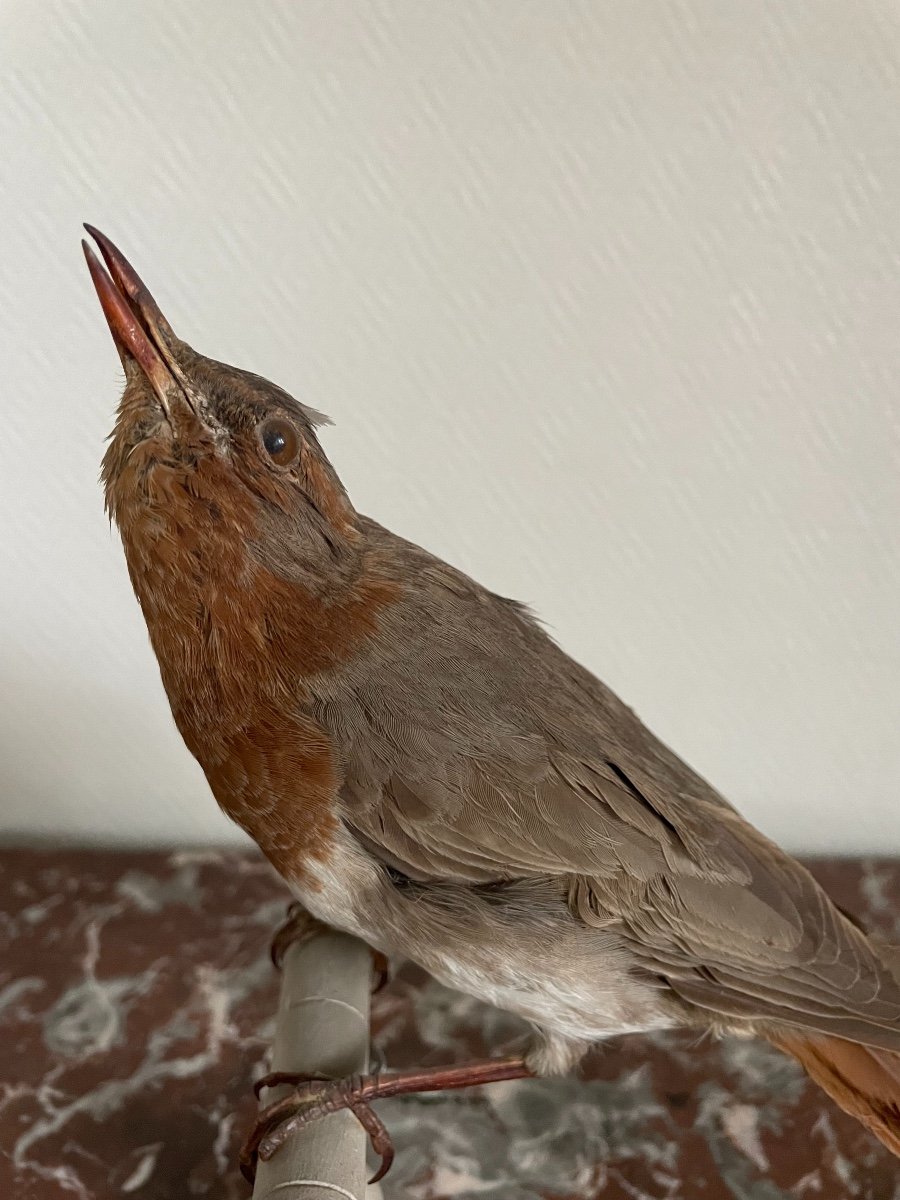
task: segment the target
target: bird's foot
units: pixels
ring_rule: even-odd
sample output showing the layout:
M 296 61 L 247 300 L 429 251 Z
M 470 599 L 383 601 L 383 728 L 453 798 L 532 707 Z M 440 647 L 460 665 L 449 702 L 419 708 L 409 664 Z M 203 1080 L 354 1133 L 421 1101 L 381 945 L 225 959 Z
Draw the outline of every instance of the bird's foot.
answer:
M 288 905 L 285 919 L 273 936 L 270 946 L 270 956 L 276 969 L 282 969 L 285 954 L 289 946 L 295 943 L 302 944 L 327 928 L 298 902 L 294 901 Z M 373 994 L 381 991 L 390 979 L 389 961 L 382 951 L 371 949 L 374 976 L 372 987 Z
M 370 1182 L 378 1182 L 389 1169 L 394 1157 L 393 1143 L 384 1124 L 362 1096 L 368 1076 L 357 1076 L 337 1081 L 312 1079 L 285 1072 L 272 1072 L 253 1085 L 256 1096 L 265 1087 L 294 1084 L 294 1091 L 262 1110 L 255 1125 L 240 1152 L 241 1173 L 250 1181 L 254 1180 L 258 1159 L 269 1160 L 294 1132 L 322 1117 L 344 1109 L 351 1111 L 366 1131 L 372 1146 L 381 1159 L 381 1165 Z
M 256 1084 L 257 1096 L 262 1088 L 290 1083 L 295 1085 L 294 1091 L 264 1109 L 242 1149 L 240 1158 L 242 1173 L 252 1181 L 258 1159 L 269 1160 L 293 1133 L 321 1117 L 346 1109 L 352 1112 L 368 1134 L 373 1148 L 381 1159 L 381 1164 L 371 1182 L 379 1181 L 388 1170 L 394 1157 L 394 1149 L 386 1127 L 370 1106 L 371 1101 L 397 1095 L 448 1090 L 532 1076 L 523 1057 L 481 1061 L 454 1066 L 402 1071 L 387 1075 L 360 1075 L 332 1081 L 309 1079 L 283 1072 L 271 1073 Z
M 282 968 L 285 954 L 289 946 L 295 943 L 302 944 L 326 928 L 318 919 L 314 917 L 297 901 L 288 904 L 285 919 L 275 932 L 270 945 L 270 956 L 274 966 L 278 969 Z

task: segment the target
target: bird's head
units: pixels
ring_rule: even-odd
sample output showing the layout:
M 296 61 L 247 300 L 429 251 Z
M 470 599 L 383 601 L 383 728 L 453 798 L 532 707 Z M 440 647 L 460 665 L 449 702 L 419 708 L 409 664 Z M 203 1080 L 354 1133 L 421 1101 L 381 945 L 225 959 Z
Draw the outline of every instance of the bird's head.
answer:
M 108 271 L 84 242 L 89 269 L 125 371 L 125 387 L 102 469 L 107 509 L 120 528 L 135 586 L 142 572 L 154 574 L 172 567 L 183 575 L 240 568 L 235 559 L 238 550 L 282 577 L 309 582 L 336 571 L 352 557 L 360 536 L 356 514 L 314 431 L 326 419 L 258 376 L 202 356 L 177 337 L 143 282 L 115 245 L 93 227 L 86 227 L 98 245 Z

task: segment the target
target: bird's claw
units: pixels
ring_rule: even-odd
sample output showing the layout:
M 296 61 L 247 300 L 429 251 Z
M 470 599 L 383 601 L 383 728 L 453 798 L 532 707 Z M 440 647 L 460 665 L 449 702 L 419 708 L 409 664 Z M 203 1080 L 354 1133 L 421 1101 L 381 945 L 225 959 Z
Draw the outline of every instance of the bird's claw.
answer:
M 379 1182 L 389 1170 L 394 1158 L 394 1147 L 388 1131 L 365 1097 L 365 1078 L 359 1076 L 333 1081 L 308 1079 L 284 1072 L 274 1072 L 257 1081 L 253 1090 L 258 1094 L 265 1087 L 288 1083 L 297 1085 L 293 1092 L 270 1105 L 260 1113 L 255 1126 L 241 1150 L 240 1159 L 242 1173 L 250 1182 L 254 1180 L 258 1158 L 267 1162 L 296 1131 L 327 1115 L 346 1109 L 352 1112 L 367 1133 L 373 1149 L 380 1157 L 381 1164 L 369 1183 Z
M 299 903 L 295 901 L 288 905 L 284 921 L 274 933 L 270 946 L 270 955 L 273 965 L 280 970 L 283 965 L 284 956 L 289 946 L 296 942 L 302 943 L 310 939 L 315 933 L 326 928 Z
M 289 946 L 297 942 L 301 944 L 326 927 L 306 910 L 299 902 L 294 901 L 288 905 L 285 918 L 274 934 L 270 946 L 270 955 L 273 965 L 279 970 L 283 968 L 284 957 Z M 387 957 L 382 951 L 371 949 L 373 973 L 372 994 L 376 994 L 382 990 L 390 980 L 390 965 Z
M 296 1072 L 280 1071 L 274 1071 L 266 1074 L 254 1082 L 253 1089 L 255 1098 L 259 1100 L 263 1089 L 289 1084 L 295 1086 L 301 1083 L 327 1082 L 324 1078 L 320 1078 L 313 1075 L 305 1076 L 299 1076 Z
M 382 951 L 372 948 L 371 953 L 372 958 L 373 980 L 371 990 L 372 995 L 378 994 L 390 982 L 390 964 L 388 958 Z

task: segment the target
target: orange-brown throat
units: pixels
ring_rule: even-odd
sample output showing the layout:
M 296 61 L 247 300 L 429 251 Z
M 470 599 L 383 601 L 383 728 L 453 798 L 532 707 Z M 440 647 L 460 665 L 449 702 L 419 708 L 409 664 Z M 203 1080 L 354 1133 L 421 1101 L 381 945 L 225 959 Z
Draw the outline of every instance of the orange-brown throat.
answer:
M 315 675 L 338 667 L 377 631 L 380 612 L 396 598 L 398 588 L 370 562 L 355 512 L 314 438 L 312 413 L 253 376 L 203 358 L 178 341 L 144 284 L 114 245 L 92 229 L 109 273 L 86 247 L 91 274 L 126 372 L 126 386 L 102 469 L 108 510 L 120 529 L 131 580 L 145 618 L 174 717 L 189 749 L 201 764 L 221 806 L 254 837 L 280 870 L 295 877 L 308 857 L 322 854 L 334 830 L 338 774 L 327 738 L 312 717 L 310 696 Z M 259 404 L 260 385 L 290 406 L 308 434 L 290 471 L 277 471 L 260 458 L 255 424 L 244 416 Z
M 337 668 L 377 632 L 381 612 L 396 600 L 400 588 L 369 564 L 363 548 L 346 578 L 337 573 L 317 586 L 274 573 L 252 550 L 259 537 L 260 503 L 236 492 L 226 465 L 214 457 L 203 460 L 189 473 L 145 462 L 142 449 L 130 456 L 115 485 L 127 492 L 138 486 L 128 475 L 143 472 L 146 503 L 123 505 L 119 517 L 130 575 L 143 611 L 175 721 L 186 743 L 203 768 L 219 804 L 254 837 L 279 870 L 295 877 L 309 857 L 324 853 L 334 828 L 337 769 L 331 758 L 328 741 L 309 713 L 309 695 L 316 674 Z

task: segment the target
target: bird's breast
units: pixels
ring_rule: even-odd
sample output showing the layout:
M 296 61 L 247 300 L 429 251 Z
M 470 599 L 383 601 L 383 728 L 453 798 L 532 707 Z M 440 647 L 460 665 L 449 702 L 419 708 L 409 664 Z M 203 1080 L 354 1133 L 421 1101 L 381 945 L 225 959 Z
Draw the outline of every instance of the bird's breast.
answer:
M 293 886 L 304 885 L 316 890 L 319 886 L 310 870 L 313 862 L 323 867 L 330 861 L 339 824 L 337 812 L 337 770 L 330 741 L 309 717 L 270 705 L 259 705 L 239 729 L 220 733 L 215 751 L 205 744 L 189 745 L 200 762 L 219 805 L 254 839 L 279 873 Z
M 150 500 L 117 513 L 134 589 L 141 605 L 174 719 L 190 751 L 199 762 L 221 807 L 255 839 L 288 882 L 307 876 L 309 860 L 326 861 L 337 820 L 337 799 L 340 782 L 336 748 L 310 714 L 313 681 L 337 670 L 378 632 L 380 611 L 395 600 L 399 590 L 394 582 L 361 570 L 346 582 L 324 580 L 318 591 L 269 567 L 261 556 L 252 512 L 238 505 L 232 493 L 199 470 L 190 476 L 159 470 L 153 473 Z

